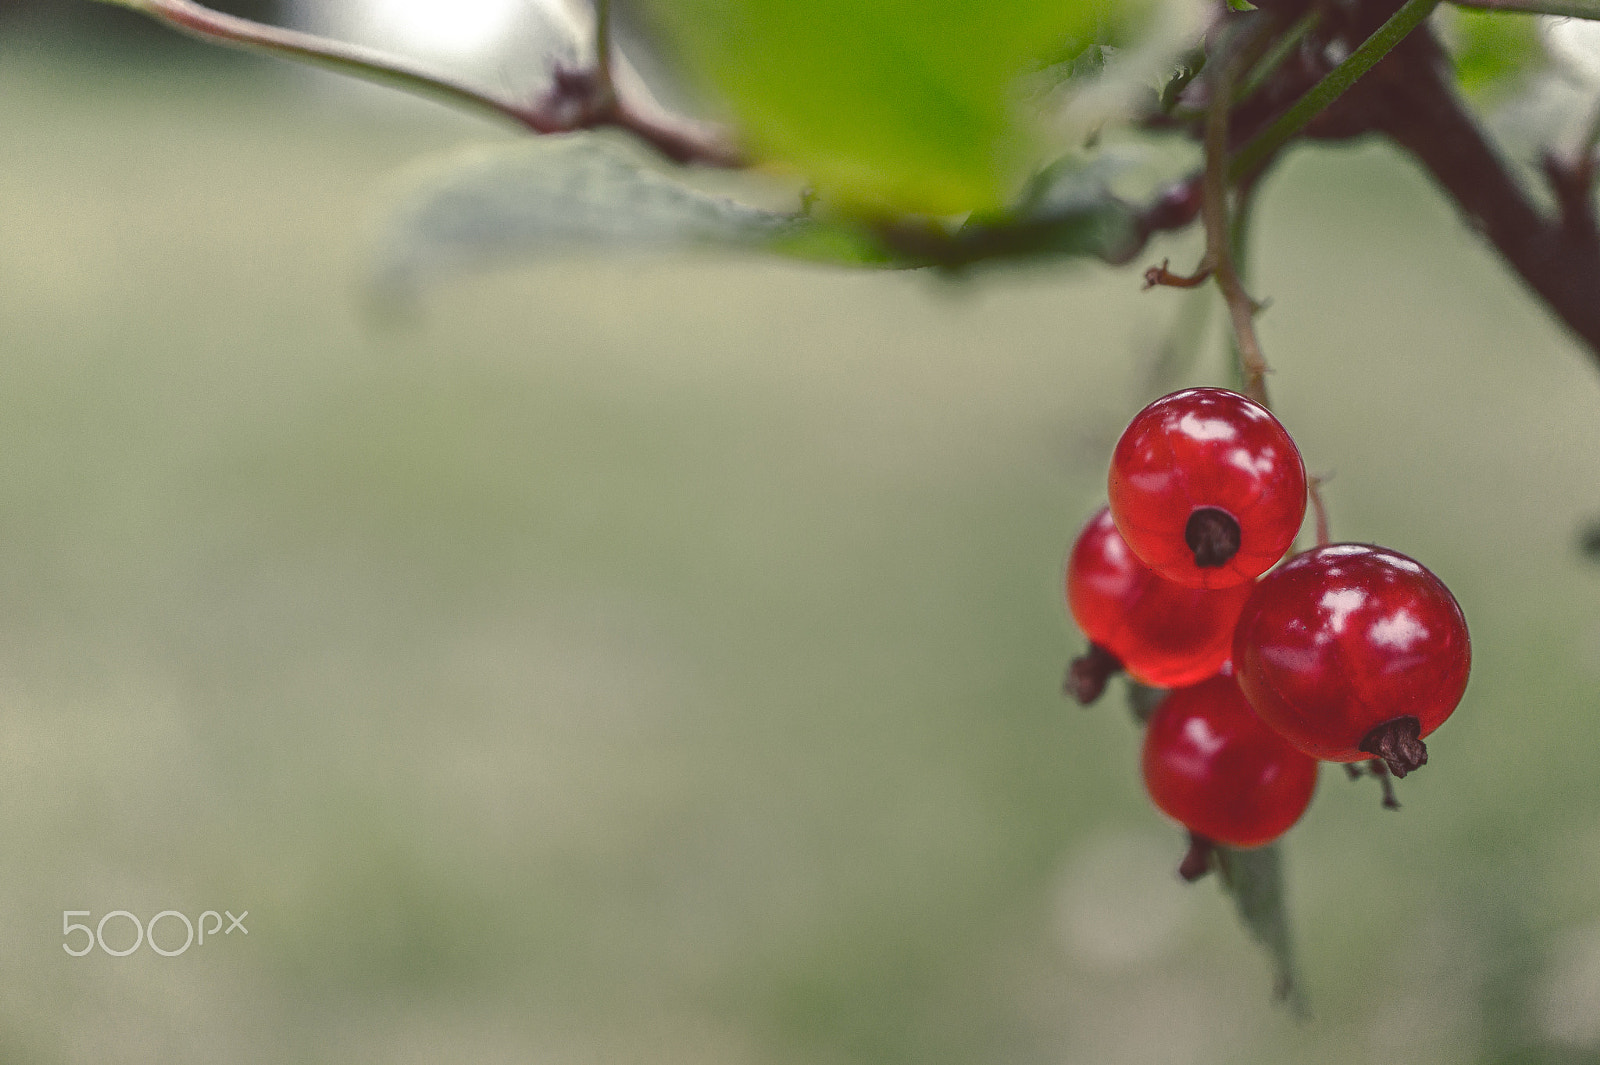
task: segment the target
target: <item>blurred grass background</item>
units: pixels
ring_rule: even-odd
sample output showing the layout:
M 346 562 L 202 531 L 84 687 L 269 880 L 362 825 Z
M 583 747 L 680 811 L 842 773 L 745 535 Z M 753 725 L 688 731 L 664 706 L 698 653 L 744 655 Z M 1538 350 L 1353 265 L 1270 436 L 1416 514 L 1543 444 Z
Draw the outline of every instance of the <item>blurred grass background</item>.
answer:
M 718 259 L 585 260 L 464 280 L 432 293 L 412 323 L 374 323 L 360 299 L 366 241 L 394 174 L 413 160 L 511 134 L 430 106 L 338 93 L 281 68 L 180 47 L 139 59 L 15 29 L 0 39 L 0 1052 L 5 1063 L 888 1063 L 1575 1062 L 1600 1060 L 1600 574 L 1573 550 L 1577 527 L 1600 509 L 1600 386 L 1586 357 L 1534 307 L 1410 167 L 1378 148 L 1300 153 L 1265 189 L 1255 273 L 1279 412 L 1329 486 L 1336 536 L 1380 541 L 1429 563 L 1462 600 L 1476 641 L 1474 683 L 1393 816 L 1336 771 L 1288 845 L 1291 901 L 1315 1020 L 1302 1026 L 1268 1004 L 1268 972 L 1214 885 L 1179 886 L 1180 833 L 1147 807 L 1136 774 L 1136 736 L 1116 697 L 1085 713 L 1056 694 L 1062 665 L 1080 647 L 1057 592 L 1062 553 L 1100 498 L 1110 442 L 1146 394 L 1150 350 L 1179 295 L 1140 292 L 1133 271 L 996 271 L 967 284 Z M 60 911 L 249 910 L 248 929 L 173 958 L 64 954 Z

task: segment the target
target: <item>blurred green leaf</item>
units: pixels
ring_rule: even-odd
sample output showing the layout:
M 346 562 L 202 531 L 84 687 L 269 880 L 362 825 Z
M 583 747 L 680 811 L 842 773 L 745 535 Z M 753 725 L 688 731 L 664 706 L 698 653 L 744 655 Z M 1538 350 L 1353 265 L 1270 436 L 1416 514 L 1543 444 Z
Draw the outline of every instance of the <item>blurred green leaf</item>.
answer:
M 1142 726 L 1146 724 L 1167 695 L 1168 690 L 1148 686 L 1129 678 L 1126 685 L 1126 693 L 1129 709 L 1137 723 Z
M 1178 105 L 1181 94 L 1198 75 L 1204 66 L 1206 58 L 1204 50 L 1197 48 L 1180 57 L 1173 67 L 1170 75 L 1162 83 L 1158 93 L 1158 104 L 1162 111 L 1169 112 Z
M 1459 84 L 1468 95 L 1479 96 L 1504 86 L 1512 79 L 1538 65 L 1543 55 L 1537 34 L 1536 20 L 1524 14 L 1455 8 L 1451 13 L 1446 38 L 1450 45 Z
M 1218 847 L 1215 853 L 1218 871 L 1225 888 L 1233 898 L 1237 912 L 1250 934 L 1267 952 L 1274 970 L 1275 995 L 1302 1017 L 1308 1012 L 1308 1005 L 1299 981 L 1291 931 L 1285 900 L 1281 849 L 1275 844 L 1247 850 Z
M 377 255 L 378 282 L 385 292 L 403 292 L 434 275 L 516 261 L 527 261 L 583 249 L 652 250 L 706 247 L 741 249 L 781 248 L 799 256 L 862 262 L 869 251 L 851 242 L 848 234 L 833 234 L 831 243 L 812 231 L 820 227 L 802 215 L 762 209 L 704 192 L 636 161 L 635 154 L 598 135 L 576 134 L 532 139 L 472 152 L 435 165 L 415 180 L 383 223 Z
M 1001 5 L 975 0 L 644 0 L 652 23 L 691 71 L 728 100 L 758 153 L 797 166 L 828 197 L 858 208 L 944 215 L 998 208 L 1008 196 L 1009 176 L 1025 153 L 1014 111 L 1016 78 L 1048 62 L 1080 53 L 1097 39 L 1097 30 L 1141 8 L 1140 0 L 1015 0 Z
M 1062 74 L 1067 78 L 1082 78 L 1098 76 L 1104 72 L 1108 59 L 1115 54 L 1116 50 L 1110 46 L 1099 44 L 1092 44 L 1073 58 L 1060 65 Z
M 762 252 L 839 265 L 899 268 L 962 267 L 986 260 L 1055 257 L 1118 258 L 1137 238 L 1134 210 L 1109 192 L 1106 179 L 1120 163 L 1060 164 L 1040 174 L 1016 210 L 975 217 L 957 228 L 914 217 L 869 219 L 842 215 L 775 211 L 712 195 L 642 161 L 640 154 L 607 137 L 584 133 L 514 142 L 437 162 L 412 180 L 382 224 L 374 270 L 379 293 L 389 299 L 403 298 L 430 279 L 458 272 L 585 251 L 656 251 L 698 248 Z
M 1138 163 L 1127 155 L 1105 151 L 1087 159 L 1067 156 L 1045 168 L 1026 185 L 1012 209 L 975 213 L 960 227 L 947 231 L 935 226 L 926 228 L 921 255 L 926 265 L 957 267 L 988 260 L 1063 257 L 1087 257 L 1121 263 L 1139 240 L 1136 211 L 1112 192 L 1110 181 Z M 918 252 L 915 242 L 910 246 L 896 245 L 914 259 Z

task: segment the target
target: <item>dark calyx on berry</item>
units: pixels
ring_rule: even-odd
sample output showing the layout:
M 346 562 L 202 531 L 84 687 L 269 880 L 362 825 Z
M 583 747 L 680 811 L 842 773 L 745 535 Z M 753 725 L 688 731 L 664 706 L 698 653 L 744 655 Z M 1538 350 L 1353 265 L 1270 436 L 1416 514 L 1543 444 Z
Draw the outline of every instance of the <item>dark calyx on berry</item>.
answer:
M 1193 553 L 1196 566 L 1202 568 L 1218 568 L 1227 564 L 1237 553 L 1240 547 L 1242 534 L 1238 521 L 1226 511 L 1213 507 L 1201 507 L 1192 512 L 1185 526 L 1185 542 Z
M 1123 665 L 1116 655 L 1097 643 L 1091 643 L 1087 652 L 1071 662 L 1063 686 L 1063 691 L 1081 705 L 1087 706 L 1095 702 L 1103 693 L 1111 676 L 1122 671 Z
M 1413 716 L 1402 716 L 1380 724 L 1367 733 L 1358 746 L 1359 750 L 1371 754 L 1383 763 L 1395 777 L 1402 778 L 1428 762 L 1427 750 L 1420 737 L 1421 727 L 1419 719 Z
M 1181 879 L 1188 883 L 1192 883 L 1204 877 L 1211 869 L 1215 852 L 1215 843 L 1209 839 L 1191 831 L 1189 835 L 1189 847 L 1178 868 L 1178 873 Z

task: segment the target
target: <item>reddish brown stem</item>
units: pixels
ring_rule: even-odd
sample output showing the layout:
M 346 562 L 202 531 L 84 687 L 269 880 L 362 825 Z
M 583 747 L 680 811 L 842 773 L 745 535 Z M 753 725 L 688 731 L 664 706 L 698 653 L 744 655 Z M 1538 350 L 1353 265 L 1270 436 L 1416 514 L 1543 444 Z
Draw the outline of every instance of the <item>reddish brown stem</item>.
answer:
M 1205 283 L 1213 274 L 1208 262 L 1203 260 L 1194 274 L 1187 275 L 1177 274 L 1169 271 L 1169 259 L 1164 259 L 1159 266 L 1148 268 L 1144 275 L 1144 289 L 1148 290 L 1154 287 L 1195 288 Z
M 668 112 L 653 100 L 629 67 L 602 40 L 603 56 L 591 70 L 557 69 L 552 86 L 531 105 L 458 81 L 394 55 L 220 13 L 191 0 L 143 0 L 132 7 L 174 28 L 208 41 L 303 61 L 497 113 L 537 133 L 552 134 L 608 126 L 624 130 L 674 161 L 720 167 L 746 166 L 747 160 L 723 131 Z
M 1207 258 L 1226 304 L 1233 326 L 1245 394 L 1265 406 L 1270 406 L 1265 379 L 1269 369 L 1252 321 L 1259 307 L 1246 291 L 1234 263 L 1227 169 L 1229 146 L 1229 127 L 1234 85 L 1248 57 L 1235 54 L 1224 61 L 1213 87 L 1215 96 L 1207 110 L 1204 126 L 1204 153 L 1202 216 L 1206 233 Z
M 1327 546 L 1330 542 L 1330 525 L 1326 506 L 1320 490 L 1327 477 L 1312 476 L 1307 483 L 1309 499 L 1314 515 L 1316 547 Z
M 1454 91 L 1443 52 L 1425 27 L 1414 33 L 1348 95 L 1348 106 L 1359 109 L 1368 122 L 1414 156 L 1458 206 L 1470 227 L 1482 233 L 1537 296 L 1588 346 L 1595 360 L 1600 363 L 1600 242 L 1593 216 L 1592 186 L 1580 188 L 1583 165 L 1548 167 L 1560 210 L 1553 217 L 1538 208 Z

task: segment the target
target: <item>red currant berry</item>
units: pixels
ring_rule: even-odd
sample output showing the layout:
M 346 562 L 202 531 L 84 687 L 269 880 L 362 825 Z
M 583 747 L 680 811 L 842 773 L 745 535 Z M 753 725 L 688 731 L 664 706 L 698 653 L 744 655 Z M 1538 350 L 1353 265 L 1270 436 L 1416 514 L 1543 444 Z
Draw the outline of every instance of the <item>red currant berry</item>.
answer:
M 1464 617 L 1454 597 L 1437 577 L 1407 556 L 1369 545 L 1335 544 L 1304 552 L 1258 582 L 1244 609 L 1235 636 L 1233 660 L 1241 687 L 1262 719 L 1305 753 L 1325 760 L 1351 762 L 1379 757 L 1395 776 L 1401 776 L 1427 762 L 1423 740 L 1454 711 L 1466 688 L 1470 666 L 1470 641 Z
M 1196 388 L 1173 393 L 1147 406 L 1128 424 L 1115 449 L 1109 473 L 1110 507 L 1118 528 L 1138 557 L 1166 578 L 1194 587 L 1220 588 L 1246 583 L 1274 565 L 1289 547 L 1300 526 L 1307 503 L 1305 470 L 1299 452 L 1281 424 L 1261 405 L 1237 393 L 1218 388 Z
M 1217 590 L 1187 587 L 1164 579 L 1139 561 L 1119 534 L 1107 508 L 1101 508 L 1080 533 L 1068 561 L 1065 585 L 1070 613 L 1091 642 L 1091 652 L 1072 664 L 1071 686 L 1081 702 L 1091 702 L 1103 689 L 1106 677 L 1120 666 L 1141 683 L 1164 688 L 1182 687 L 1215 675 L 1231 653 L 1233 628 L 1250 591 L 1249 585 Z
M 1319 764 L 1261 723 L 1231 675 L 1224 674 L 1169 694 L 1150 718 L 1143 741 L 1142 766 L 1146 788 L 1155 805 L 1203 840 L 1239 848 L 1261 847 L 1284 834 L 1308 808 L 1316 785 Z

